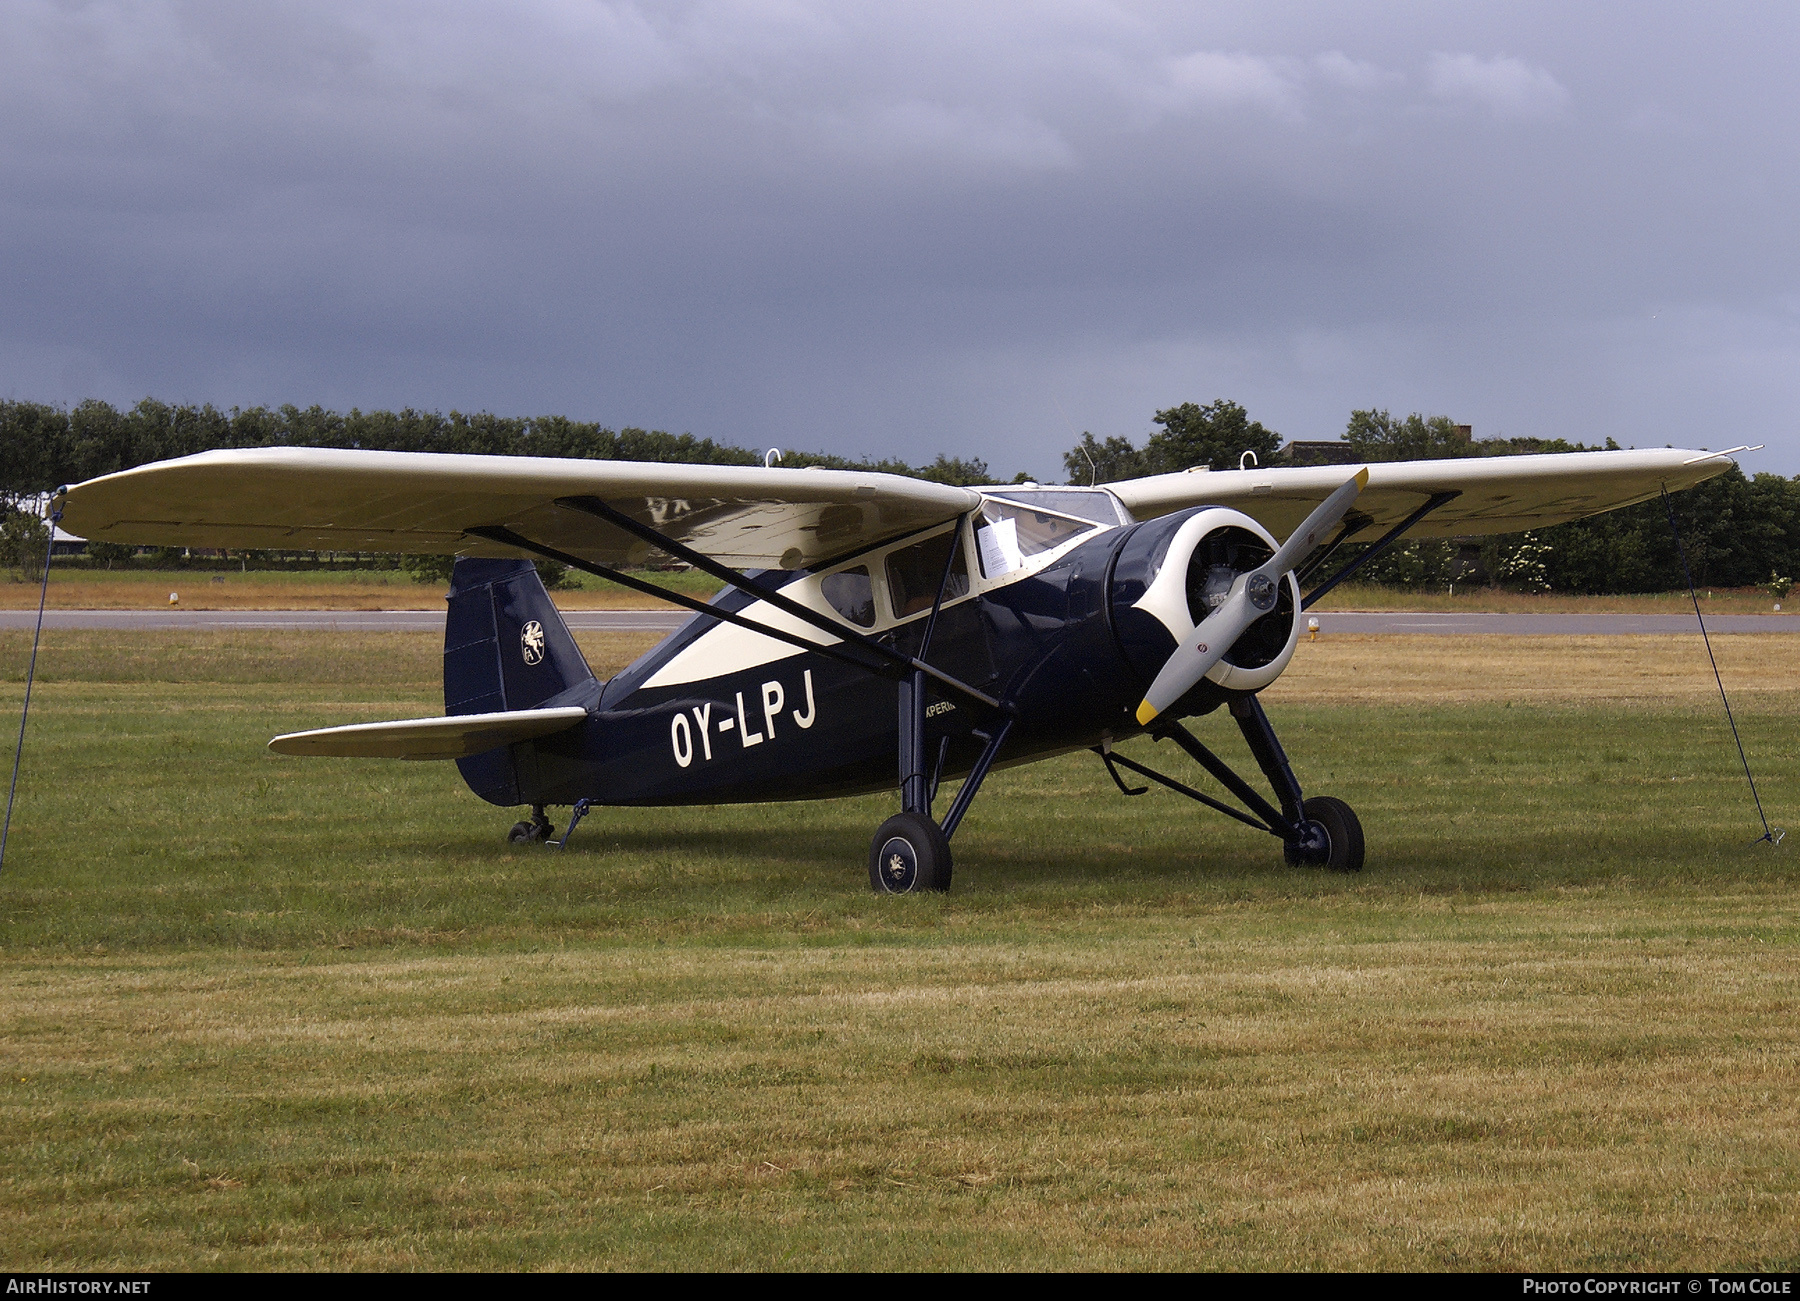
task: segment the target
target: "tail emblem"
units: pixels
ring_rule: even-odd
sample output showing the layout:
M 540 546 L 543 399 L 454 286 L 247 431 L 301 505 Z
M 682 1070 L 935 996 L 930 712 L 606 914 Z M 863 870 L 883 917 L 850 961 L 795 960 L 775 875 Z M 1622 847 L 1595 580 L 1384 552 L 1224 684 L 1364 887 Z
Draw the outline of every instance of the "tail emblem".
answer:
M 521 634 L 522 657 L 528 666 L 535 666 L 543 660 L 545 652 L 545 636 L 542 624 L 538 621 L 532 619 L 523 626 Z

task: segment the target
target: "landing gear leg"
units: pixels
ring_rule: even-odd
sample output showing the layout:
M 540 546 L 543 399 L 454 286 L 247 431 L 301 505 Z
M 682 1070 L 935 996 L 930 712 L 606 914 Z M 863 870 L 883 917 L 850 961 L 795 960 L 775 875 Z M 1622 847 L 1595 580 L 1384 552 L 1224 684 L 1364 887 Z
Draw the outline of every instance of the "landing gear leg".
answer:
M 1284 836 L 1284 856 L 1290 865 L 1309 864 L 1343 872 L 1361 871 L 1364 864 L 1364 839 L 1359 820 L 1347 802 L 1328 796 L 1305 798 L 1290 763 L 1255 695 L 1233 698 L 1229 709 L 1281 804 L 1283 816 L 1295 834 Z
M 959 790 L 940 826 L 931 813 L 936 777 L 926 773 L 925 713 L 925 674 L 916 671 L 899 683 L 899 782 L 904 812 L 882 823 L 870 846 L 869 873 L 871 888 L 878 893 L 906 893 L 949 890 L 952 873 L 952 859 L 949 842 L 988 773 L 1010 729 L 1012 718 L 1004 716 L 974 735 L 984 742 L 984 749 Z M 944 758 L 938 755 L 939 775 Z
M 1311 864 L 1337 871 L 1361 871 L 1364 861 L 1364 839 L 1359 821 L 1348 804 L 1332 797 L 1304 797 L 1297 779 L 1255 695 L 1232 698 L 1230 710 L 1281 806 L 1275 807 L 1177 721 L 1162 723 L 1151 733 L 1155 740 L 1172 739 L 1250 810 L 1243 812 L 1111 750 L 1108 744 L 1095 749 L 1111 771 L 1116 764 L 1282 840 L 1289 865 Z M 1142 793 L 1126 786 L 1115 770 L 1112 777 L 1127 795 Z
M 949 890 L 952 872 L 952 858 L 947 837 L 931 816 L 933 788 L 926 771 L 924 673 L 915 671 L 898 682 L 898 778 L 903 812 L 883 822 L 870 845 L 869 882 L 876 893 L 898 894 Z

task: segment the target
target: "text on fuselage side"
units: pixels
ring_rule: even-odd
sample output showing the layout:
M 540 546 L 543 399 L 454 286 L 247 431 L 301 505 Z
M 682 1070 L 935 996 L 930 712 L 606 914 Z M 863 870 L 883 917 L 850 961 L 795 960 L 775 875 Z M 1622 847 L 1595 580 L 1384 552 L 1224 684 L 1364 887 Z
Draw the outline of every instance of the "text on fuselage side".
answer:
M 742 750 L 774 738 L 786 701 L 786 694 L 780 680 L 770 680 L 760 685 L 760 730 L 752 730 L 758 721 L 754 707 L 747 713 L 743 691 L 735 692 L 735 713 L 723 710 L 715 725 L 713 718 L 714 701 L 675 713 L 671 720 L 671 741 L 674 758 L 679 766 L 686 768 L 694 762 L 697 740 L 702 761 L 709 761 L 714 757 L 712 739 L 715 729 L 719 735 L 736 731 Z M 801 729 L 811 728 L 817 718 L 811 669 L 803 673 L 804 711 L 796 709 L 789 712 L 792 723 Z

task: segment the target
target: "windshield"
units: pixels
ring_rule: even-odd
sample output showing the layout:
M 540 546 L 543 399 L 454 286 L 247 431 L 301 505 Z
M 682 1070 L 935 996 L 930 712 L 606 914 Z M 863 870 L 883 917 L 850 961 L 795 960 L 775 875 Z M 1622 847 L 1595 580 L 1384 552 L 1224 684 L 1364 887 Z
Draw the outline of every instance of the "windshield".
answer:
M 1121 503 L 1109 492 L 1098 490 L 1036 488 L 1032 489 L 1009 489 L 993 492 L 991 496 L 1088 520 L 1104 526 L 1129 524 L 1134 522 Z
M 1095 523 L 1034 509 L 1002 499 L 986 498 L 983 504 L 976 531 L 977 545 L 983 576 L 989 578 L 999 577 L 1022 567 L 1030 557 L 1056 549 L 1068 542 L 1098 529 Z

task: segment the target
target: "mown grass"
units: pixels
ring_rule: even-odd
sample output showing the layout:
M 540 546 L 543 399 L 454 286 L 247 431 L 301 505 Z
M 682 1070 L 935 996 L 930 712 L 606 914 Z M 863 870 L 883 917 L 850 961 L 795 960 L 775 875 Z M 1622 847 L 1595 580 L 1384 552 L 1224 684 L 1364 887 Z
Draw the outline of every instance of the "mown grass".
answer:
M 438 582 L 421 583 L 400 570 L 340 570 L 246 571 L 102 569 L 60 563 L 54 567 L 45 599 L 51 609 L 167 609 L 174 593 L 177 608 L 203 610 L 240 609 L 443 609 L 446 587 Z M 552 595 L 563 609 L 675 608 L 593 576 L 570 570 Z M 642 571 L 639 576 L 662 587 L 705 599 L 723 586 L 715 579 L 694 571 Z M 0 609 L 36 609 L 40 593 L 38 581 L 6 581 L 5 571 L 0 571 Z
M 1347 582 L 1327 593 L 1317 605 L 1320 611 L 1404 611 L 1510 613 L 1611 613 L 1693 615 L 1693 599 L 1685 588 L 1666 592 L 1593 595 L 1556 592 L 1527 593 L 1480 585 L 1453 585 L 1454 589 L 1402 588 Z M 1769 592 L 1756 588 L 1700 588 L 1697 593 L 1702 610 L 1706 614 L 1774 614 L 1774 601 Z M 1781 603 L 1785 614 L 1800 613 L 1800 607 L 1791 599 Z
M 276 730 L 435 709 L 437 647 L 424 635 L 59 635 L 48 646 L 0 898 L 0 1256 L 9 1268 L 1002 1268 L 1794 1268 L 1800 1169 L 1799 916 L 1788 853 L 1746 843 L 1759 831 L 1701 658 L 1686 679 L 1665 640 L 1329 639 L 1309 648 L 1266 701 L 1304 780 L 1357 806 L 1371 841 L 1369 870 L 1353 879 L 1284 867 L 1274 843 L 1161 792 L 1125 800 L 1088 755 L 997 773 L 957 839 L 957 889 L 942 899 L 876 900 L 862 883 L 867 837 L 892 800 L 594 813 L 565 855 L 502 846 L 509 815 L 462 792 L 448 766 L 281 760 L 261 748 Z M 1790 638 L 1720 638 L 1747 741 L 1775 821 L 1791 816 L 1796 764 Z M 617 667 L 640 645 L 586 636 L 598 668 Z M 1234 758 L 1241 751 L 1217 715 L 1198 726 Z M 1187 774 L 1167 745 L 1129 751 Z
M 171 591 L 178 595 L 180 609 L 441 609 L 445 589 L 437 583 L 417 583 L 406 571 L 390 570 L 209 571 L 87 568 L 80 563 L 61 562 L 54 568 L 46 600 L 52 609 L 164 609 Z M 1326 594 L 1318 608 L 1323 611 L 1397 611 L 1543 613 L 1623 613 L 1692 615 L 1688 591 L 1609 595 L 1513 592 L 1494 587 L 1466 586 L 1453 591 L 1393 588 L 1350 582 Z M 570 570 L 552 597 L 561 608 L 568 610 L 674 608 L 597 577 Z M 1771 614 L 1773 599 L 1761 589 L 1701 589 L 1701 606 L 1707 614 Z M 687 595 L 709 598 L 723 585 L 698 571 L 643 571 L 641 577 Z M 0 609 L 35 609 L 39 594 L 37 581 L 8 581 L 0 570 Z M 1784 605 L 1787 614 L 1800 613 L 1792 598 Z

